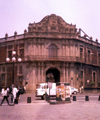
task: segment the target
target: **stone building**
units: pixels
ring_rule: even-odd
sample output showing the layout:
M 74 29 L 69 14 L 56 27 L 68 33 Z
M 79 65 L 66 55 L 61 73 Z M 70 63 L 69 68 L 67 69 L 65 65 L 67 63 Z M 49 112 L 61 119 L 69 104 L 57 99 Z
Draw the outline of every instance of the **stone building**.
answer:
M 75 25 L 69 24 L 64 21 L 61 17 L 54 14 L 52 14 L 43 18 L 40 22 L 36 23 L 30 23 L 28 27 L 28 30 L 24 30 L 24 34 L 19 35 L 18 36 L 16 31 L 13 36 L 9 37 L 6 33 L 4 38 L 0 38 L 0 86 L 2 87 L 8 85 L 6 86 L 10 86 L 12 85 L 13 75 L 14 73 L 14 83 L 15 85 L 24 86 L 27 82 L 27 90 L 34 90 L 36 89 L 36 85 L 43 82 L 47 82 L 50 77 L 52 78 L 52 82 L 67 82 L 71 84 L 71 86 L 78 88 L 81 86 L 84 86 L 84 88 L 97 88 L 99 87 L 100 79 L 100 43 L 98 43 L 98 40 L 94 41 L 93 42 L 92 37 L 89 37 L 85 32 L 80 29 L 78 30 Z M 12 51 L 16 51 L 16 60 L 15 62 L 12 62 Z M 19 63 L 17 59 L 19 56 L 23 60 Z M 6 61 L 7 58 L 11 58 L 9 62 Z M 83 35 L 80 34 L 83 33 Z

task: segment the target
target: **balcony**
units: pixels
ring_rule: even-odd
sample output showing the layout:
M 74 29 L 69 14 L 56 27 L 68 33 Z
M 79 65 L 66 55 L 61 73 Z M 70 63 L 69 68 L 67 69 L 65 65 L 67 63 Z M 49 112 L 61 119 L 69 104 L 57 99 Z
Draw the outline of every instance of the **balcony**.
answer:
M 34 61 L 51 61 L 55 62 L 53 61 L 57 62 L 55 61 L 59 62 L 57 61 L 62 62 L 76 62 L 80 63 L 85 64 L 96 66 L 100 66 L 100 64 L 93 64 L 93 63 L 92 59 L 90 62 L 86 61 L 85 57 L 84 59 L 80 59 L 80 57 L 72 56 L 53 56 L 51 57 L 47 55 L 28 55 L 24 57 L 22 61 L 31 61 L 29 62 Z
M 79 57 L 67 56 L 54 56 L 50 57 L 52 56 L 38 55 L 29 55 L 31 56 L 27 55 L 29 56 L 25 56 L 24 61 L 56 61 L 69 62 L 82 62 L 83 63 L 83 61 L 81 61 Z

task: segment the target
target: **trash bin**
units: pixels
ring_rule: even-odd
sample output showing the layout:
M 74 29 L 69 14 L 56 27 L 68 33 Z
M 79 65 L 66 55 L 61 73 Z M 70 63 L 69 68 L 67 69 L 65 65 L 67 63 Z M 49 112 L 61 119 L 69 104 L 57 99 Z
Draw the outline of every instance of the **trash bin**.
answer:
M 28 97 L 27 99 L 27 103 L 31 103 L 31 97 Z
M 17 98 L 14 100 L 14 104 L 18 104 L 18 100 Z
M 85 96 L 85 101 L 89 101 L 89 96 Z
M 76 101 L 76 96 L 73 96 L 73 101 Z

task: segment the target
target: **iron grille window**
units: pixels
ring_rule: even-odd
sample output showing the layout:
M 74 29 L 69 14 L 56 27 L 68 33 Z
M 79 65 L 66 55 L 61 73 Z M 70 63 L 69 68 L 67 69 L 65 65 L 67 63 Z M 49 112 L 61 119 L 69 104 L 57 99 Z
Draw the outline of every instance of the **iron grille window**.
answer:
M 80 71 L 80 78 L 83 78 L 83 71 Z
M 12 51 L 8 51 L 8 56 L 10 59 L 11 61 L 12 55 Z
M 100 66 L 100 52 L 98 55 L 98 62 Z
M 5 72 L 5 67 L 2 67 L 2 72 Z
M 88 60 L 90 63 L 90 50 L 88 50 Z
M 2 86 L 5 86 L 5 74 L 2 74 Z
M 24 58 L 24 49 L 20 49 L 20 57 L 23 58 Z
M 19 82 L 22 82 L 22 77 L 19 77 Z
M 19 74 L 22 74 L 22 66 L 19 66 Z
M 80 48 L 80 59 L 82 59 L 83 53 L 83 48 Z
M 93 72 L 93 80 L 95 84 L 95 72 Z

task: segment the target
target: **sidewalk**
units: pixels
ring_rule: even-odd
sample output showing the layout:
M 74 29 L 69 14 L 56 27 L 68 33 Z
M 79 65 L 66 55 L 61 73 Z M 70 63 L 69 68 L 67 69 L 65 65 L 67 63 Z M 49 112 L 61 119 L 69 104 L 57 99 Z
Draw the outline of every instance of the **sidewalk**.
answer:
M 100 120 L 100 101 L 96 100 L 88 101 L 83 100 L 81 101 L 72 101 L 71 99 L 71 103 L 59 104 L 54 104 L 56 105 L 50 104 L 46 101 L 41 99 L 42 98 L 36 98 L 34 92 L 30 93 L 22 94 L 20 97 L 20 99 L 18 105 L 16 103 L 15 106 L 7 106 L 5 102 L 3 106 L 0 106 L 0 120 Z M 27 103 L 27 97 L 31 97 L 31 103 Z M 84 93 L 82 96 L 84 95 L 85 97 Z M 93 95 L 92 93 L 91 96 Z

